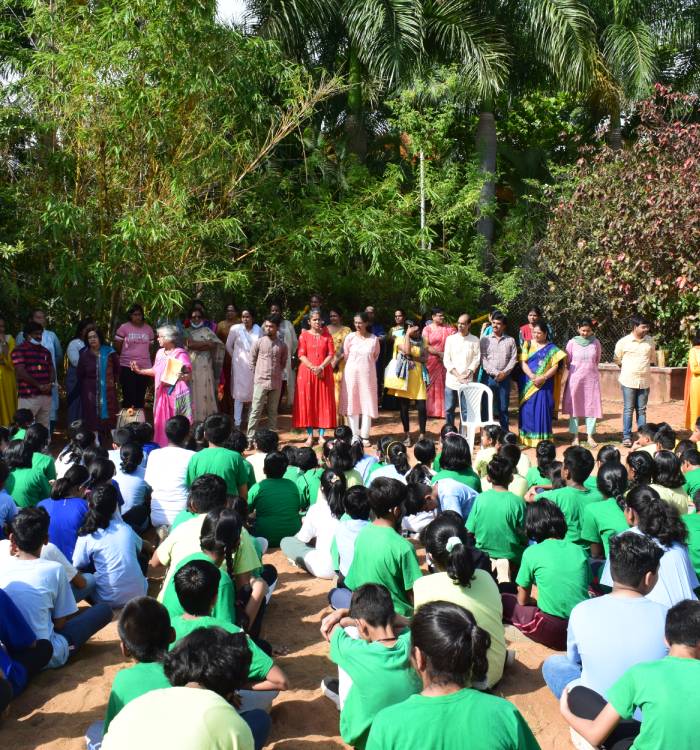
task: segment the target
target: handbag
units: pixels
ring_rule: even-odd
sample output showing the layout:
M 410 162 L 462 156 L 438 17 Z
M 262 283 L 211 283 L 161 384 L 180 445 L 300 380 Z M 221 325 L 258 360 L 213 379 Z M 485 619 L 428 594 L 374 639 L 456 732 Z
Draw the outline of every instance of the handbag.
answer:
M 406 391 L 408 388 L 408 370 L 405 368 L 406 376 L 402 377 L 398 375 L 400 363 L 397 358 L 393 358 L 386 367 L 384 373 L 384 387 L 398 391 Z
M 141 423 L 146 421 L 145 414 L 143 409 L 136 409 L 131 407 L 129 408 L 123 408 L 118 415 L 116 429 L 118 429 L 132 423 L 139 422 Z

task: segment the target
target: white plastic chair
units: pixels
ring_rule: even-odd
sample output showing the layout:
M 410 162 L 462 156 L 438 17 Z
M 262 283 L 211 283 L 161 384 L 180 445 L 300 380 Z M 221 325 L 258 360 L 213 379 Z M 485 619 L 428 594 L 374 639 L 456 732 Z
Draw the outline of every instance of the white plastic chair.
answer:
M 484 425 L 499 424 L 493 417 L 493 393 L 489 387 L 480 383 L 469 383 L 459 387 L 457 394 L 461 420 L 460 432 L 467 440 L 473 454 L 476 430 Z M 486 420 L 482 420 L 481 415 L 482 400 L 485 394 L 487 401 L 487 411 L 488 415 Z

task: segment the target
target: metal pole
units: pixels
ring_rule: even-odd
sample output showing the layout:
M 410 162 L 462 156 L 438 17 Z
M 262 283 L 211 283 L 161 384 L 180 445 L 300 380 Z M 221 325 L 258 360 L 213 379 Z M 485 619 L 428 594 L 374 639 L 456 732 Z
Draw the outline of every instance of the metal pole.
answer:
M 425 222 L 425 183 L 424 160 L 424 153 L 422 149 L 419 150 L 419 159 L 420 169 L 419 174 L 420 196 L 420 216 L 421 238 L 421 250 L 425 250 L 425 240 L 424 236 Z

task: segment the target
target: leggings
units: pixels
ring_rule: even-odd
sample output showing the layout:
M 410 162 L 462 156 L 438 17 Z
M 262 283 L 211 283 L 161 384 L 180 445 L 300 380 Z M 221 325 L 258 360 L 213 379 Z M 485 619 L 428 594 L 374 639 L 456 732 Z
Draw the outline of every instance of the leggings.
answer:
M 590 436 L 594 435 L 596 426 L 597 418 L 593 417 L 586 417 L 585 421 L 587 433 Z M 579 424 L 579 418 L 573 417 L 569 419 L 569 432 L 574 435 L 578 434 Z
M 594 720 L 606 705 L 605 699 L 593 690 L 582 686 L 576 686 L 569 692 L 568 701 L 570 710 L 577 716 L 583 719 Z M 621 720 L 601 746 L 607 750 L 628 750 L 640 732 L 641 723 L 633 719 Z
M 398 398 L 400 415 L 403 428 L 406 433 L 410 432 L 409 413 L 410 400 L 406 398 Z M 420 400 L 416 399 L 415 403 L 418 414 L 419 428 L 419 433 L 424 434 L 426 430 L 426 422 L 427 418 L 426 409 L 426 400 Z

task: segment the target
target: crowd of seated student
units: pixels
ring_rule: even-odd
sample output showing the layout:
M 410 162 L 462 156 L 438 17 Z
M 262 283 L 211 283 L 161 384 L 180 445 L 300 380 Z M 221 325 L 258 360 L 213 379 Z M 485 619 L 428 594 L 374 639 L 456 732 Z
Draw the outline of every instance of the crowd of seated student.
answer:
M 28 422 L 20 439 L 6 443 L 7 465 L 0 459 L 0 522 L 9 537 L 0 553 L 0 590 L 8 596 L 14 630 L 0 634 L 1 708 L 43 667 L 58 667 L 122 607 L 119 630 L 123 654 L 138 662 L 115 678 L 104 723 L 90 729 L 89 739 L 107 748 L 123 746 L 150 711 L 182 707 L 184 684 L 198 683 L 204 706 L 218 706 L 221 722 L 202 719 L 181 734 L 199 743 L 206 729 L 227 732 L 242 747 L 262 747 L 270 731 L 270 704 L 289 685 L 260 632 L 277 573 L 261 556 L 277 546 L 302 571 L 337 582 L 328 597 L 334 612 L 322 623 L 340 679 L 325 678 L 322 690 L 341 707 L 340 729 L 344 740 L 360 748 L 427 746 L 433 724 L 443 737 L 482 725 L 506 747 L 538 747 L 527 726 L 512 705 L 483 693 L 497 684 L 512 657 L 506 650 L 504 623 L 511 623 L 531 639 L 567 653 L 547 659 L 542 670 L 568 721 L 585 737 L 613 728 L 609 698 L 621 723 L 612 738 L 641 731 L 632 714 L 640 699 L 634 670 L 640 662 L 664 659 L 663 630 L 679 602 L 697 599 L 700 529 L 692 501 L 700 505 L 700 456 L 694 444 L 679 446 L 667 424 L 639 430 L 643 449 L 629 454 L 626 468 L 616 447 L 602 446 L 596 459 L 582 446 L 567 447 L 561 463 L 550 440 L 536 447 L 537 466 L 531 469 L 513 434 L 488 426 L 473 462 L 467 439 L 446 427 L 441 434 L 441 450 L 424 438 L 414 448 L 414 466 L 403 443 L 383 438 L 376 459 L 342 426 L 324 443 L 321 461 L 312 449 L 280 446 L 277 434 L 265 429 L 255 433 L 256 452 L 245 459 L 245 438 L 226 415 L 213 415 L 197 427 L 197 441 L 188 436 L 187 421 L 175 416 L 165 427 L 169 446 L 155 449 L 149 424 L 117 429 L 112 452 L 97 446 L 79 422 L 71 425 L 68 445 L 49 466 L 46 429 Z M 241 661 L 223 678 L 213 677 L 212 652 L 194 653 L 215 643 Z M 164 580 L 157 600 L 146 598 L 146 575 Z M 161 542 L 154 548 L 141 536 L 151 525 Z M 424 547 L 429 574 L 422 572 L 415 548 Z M 237 712 L 227 701 L 236 691 L 243 698 Z M 35 660 L 24 654 L 34 641 L 41 645 Z M 76 608 L 82 597 L 92 606 Z

